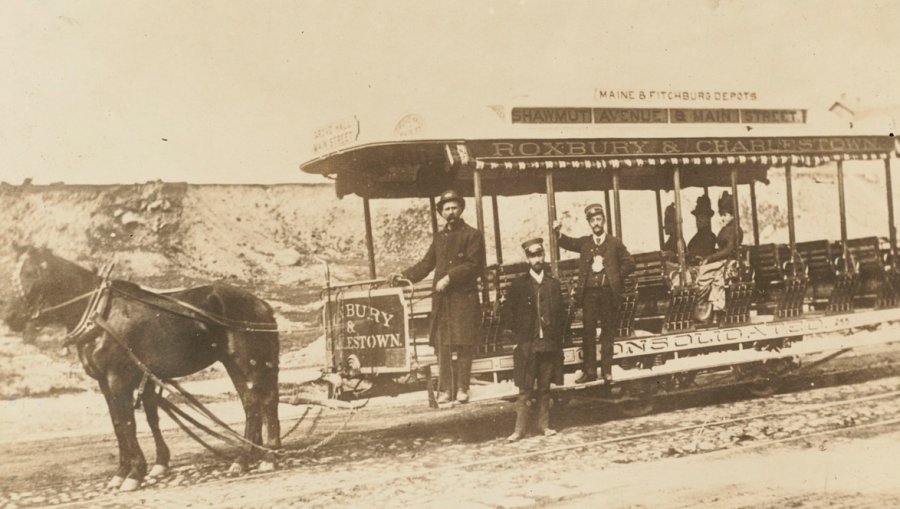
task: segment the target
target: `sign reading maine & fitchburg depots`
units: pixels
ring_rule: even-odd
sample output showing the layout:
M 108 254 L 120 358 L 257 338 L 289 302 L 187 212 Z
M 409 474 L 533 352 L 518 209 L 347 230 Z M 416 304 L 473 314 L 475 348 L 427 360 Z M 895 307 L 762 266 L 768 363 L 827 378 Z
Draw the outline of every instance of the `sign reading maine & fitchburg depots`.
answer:
M 801 154 L 856 153 L 860 154 L 883 153 L 893 150 L 894 138 L 887 136 L 805 136 L 771 138 L 757 137 L 735 138 L 655 138 L 633 139 L 580 139 L 558 140 L 534 139 L 495 141 L 466 141 L 466 148 L 471 156 L 484 160 L 493 160 L 600 157 L 692 156 L 786 155 Z

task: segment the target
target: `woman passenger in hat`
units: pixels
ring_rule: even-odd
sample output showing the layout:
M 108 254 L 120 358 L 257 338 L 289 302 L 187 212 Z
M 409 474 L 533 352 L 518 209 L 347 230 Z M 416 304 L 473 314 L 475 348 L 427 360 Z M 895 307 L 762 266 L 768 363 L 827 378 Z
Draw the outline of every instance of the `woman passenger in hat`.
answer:
M 736 267 L 736 257 L 738 256 L 743 234 L 739 226 L 734 222 L 734 199 L 728 191 L 724 191 L 718 201 L 719 214 L 724 224 L 716 238 L 716 250 L 701 261 L 697 282 L 701 290 L 701 297 L 706 294 L 708 304 L 713 312 L 723 311 L 726 303 L 725 290 L 726 279 Z M 702 318 L 706 315 L 708 310 L 700 310 L 697 314 L 697 318 Z
M 505 327 L 511 330 L 516 343 L 514 354 L 514 378 L 519 391 L 515 432 L 506 439 L 512 443 L 524 437 L 536 407 L 535 425 L 538 433 L 548 437 L 557 433 L 549 427 L 549 394 L 551 382 L 562 385 L 562 349 L 566 323 L 566 312 L 560 282 L 546 270 L 543 239 L 537 238 L 526 241 L 522 244 L 530 271 L 512 283 L 503 309 L 502 318 Z

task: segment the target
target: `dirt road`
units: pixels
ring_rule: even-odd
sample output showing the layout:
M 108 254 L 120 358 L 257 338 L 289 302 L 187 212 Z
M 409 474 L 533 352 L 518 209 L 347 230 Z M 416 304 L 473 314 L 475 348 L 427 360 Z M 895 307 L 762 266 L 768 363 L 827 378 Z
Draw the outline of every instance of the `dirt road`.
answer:
M 471 405 L 450 411 L 411 412 L 397 407 L 377 406 L 360 413 L 336 440 L 317 452 L 284 460 L 280 471 L 229 477 L 226 462 L 217 461 L 179 433 L 166 432 L 176 458 L 172 473 L 134 493 L 109 492 L 102 488 L 114 465 L 114 442 L 105 432 L 67 438 L 2 444 L 3 465 L 0 474 L 0 507 L 57 506 L 74 507 L 356 507 L 363 503 L 371 507 L 524 507 L 547 506 L 577 507 L 602 503 L 607 507 L 687 507 L 700 504 L 716 507 L 780 507 L 782 501 L 820 500 L 810 507 L 855 507 L 857 502 L 896 506 L 900 493 L 879 465 L 900 456 L 900 377 L 894 376 L 777 395 L 767 399 L 740 399 L 731 394 L 712 394 L 673 404 L 663 412 L 636 419 L 620 419 L 609 407 L 579 400 L 555 415 L 552 423 L 561 433 L 553 438 L 534 437 L 512 445 L 503 440 L 512 428 L 513 414 L 509 404 Z M 317 420 L 312 438 L 302 432 L 287 445 L 297 449 L 343 423 L 342 412 L 326 411 Z

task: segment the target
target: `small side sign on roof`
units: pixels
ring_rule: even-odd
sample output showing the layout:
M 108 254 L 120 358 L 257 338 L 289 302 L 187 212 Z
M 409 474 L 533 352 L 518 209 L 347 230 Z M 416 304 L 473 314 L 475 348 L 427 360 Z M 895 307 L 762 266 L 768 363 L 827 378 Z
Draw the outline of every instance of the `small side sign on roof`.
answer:
M 354 115 L 318 128 L 314 130 L 312 147 L 314 155 L 319 155 L 339 149 L 355 142 L 358 138 L 360 130 L 358 118 Z

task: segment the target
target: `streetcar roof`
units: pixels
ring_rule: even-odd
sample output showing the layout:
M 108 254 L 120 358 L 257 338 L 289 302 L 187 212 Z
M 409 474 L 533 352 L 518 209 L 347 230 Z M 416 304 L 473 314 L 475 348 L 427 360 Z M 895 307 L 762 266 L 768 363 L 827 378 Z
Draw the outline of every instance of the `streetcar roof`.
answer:
M 610 190 L 614 173 L 618 172 L 622 190 L 670 190 L 672 167 L 680 167 L 682 186 L 730 186 L 730 168 L 737 168 L 738 184 L 765 181 L 768 168 L 778 165 L 815 166 L 836 160 L 883 159 L 900 149 L 892 132 L 893 116 L 870 116 L 868 122 L 853 122 L 830 110 L 739 108 L 670 108 L 510 107 L 490 106 L 473 111 L 445 112 L 434 116 L 412 113 L 397 116 L 383 115 L 373 122 L 350 116 L 315 131 L 313 151 L 319 156 L 301 165 L 303 171 L 335 178 L 337 195 L 355 194 L 369 198 L 430 197 L 450 187 L 465 195 L 473 196 L 473 171 L 481 171 L 484 194 L 507 196 L 544 192 L 546 170 L 553 171 L 555 191 Z

